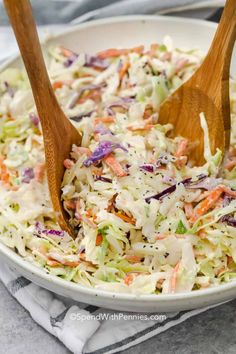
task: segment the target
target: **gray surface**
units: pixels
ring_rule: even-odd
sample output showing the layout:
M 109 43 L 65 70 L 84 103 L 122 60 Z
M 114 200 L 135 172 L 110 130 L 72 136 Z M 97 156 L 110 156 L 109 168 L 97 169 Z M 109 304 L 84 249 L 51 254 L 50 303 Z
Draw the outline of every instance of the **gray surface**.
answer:
M 173 8 L 178 10 L 184 5 L 192 6 L 197 0 L 145 0 L 135 0 L 137 1 L 129 0 L 81 0 L 77 1 L 73 0 L 31 0 L 35 19 L 36 19 L 38 25 L 55 24 L 68 23 L 78 18 L 80 22 L 82 16 L 84 22 L 85 19 L 95 19 L 112 16 L 136 14 L 153 14 L 162 11 L 168 12 L 170 9 L 173 13 Z M 201 2 L 205 4 L 205 0 L 198 0 L 198 5 L 199 9 L 191 10 L 182 12 L 181 15 L 186 17 L 207 18 L 216 10 L 213 5 L 212 8 L 201 7 Z M 3 0 L 0 0 L 0 21 L 2 27 L 9 24 L 3 4 Z M 177 10 L 177 17 L 181 13 Z M 212 3 L 215 4 L 217 1 L 212 0 Z
M 190 319 L 176 326 L 144 343 L 122 352 L 126 354 L 173 354 L 236 354 L 236 300 L 231 302 Z M 49 354 L 53 353 L 60 354 L 68 354 L 70 353 L 62 344 L 36 324 L 34 322 L 26 311 L 7 292 L 2 283 L 0 283 L 0 354 L 6 353 L 9 354 Z

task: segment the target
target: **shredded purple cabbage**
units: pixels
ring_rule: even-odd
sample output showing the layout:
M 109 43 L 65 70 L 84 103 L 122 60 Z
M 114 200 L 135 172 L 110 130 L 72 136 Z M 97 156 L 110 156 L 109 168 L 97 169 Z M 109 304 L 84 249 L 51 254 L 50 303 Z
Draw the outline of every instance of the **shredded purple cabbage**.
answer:
M 94 163 L 102 159 L 108 155 L 116 149 L 120 148 L 121 149 L 126 152 L 128 152 L 128 150 L 126 149 L 121 145 L 117 143 L 114 143 L 110 141 L 101 141 L 98 146 L 94 151 L 91 156 L 90 156 L 83 162 L 84 166 L 88 167 L 92 165 Z
M 177 181 L 173 178 L 169 176 L 165 175 L 162 179 L 163 183 L 170 184 L 175 184 L 176 182 Z
M 23 176 L 22 181 L 24 183 L 28 183 L 26 184 L 30 183 L 31 180 L 35 178 L 33 177 L 35 177 L 33 168 L 25 168 L 22 173 L 22 178 Z
M 205 179 L 207 176 L 203 174 L 199 175 L 197 180 L 193 180 L 192 178 L 188 178 L 181 181 L 171 186 L 159 193 L 155 195 L 145 198 L 146 203 L 150 203 L 151 199 L 161 200 L 168 195 L 174 192 L 179 184 L 183 184 L 185 187 L 189 188 L 189 186 L 195 185 L 199 181 Z
M 7 81 L 4 81 L 4 84 L 7 92 L 11 98 L 13 98 L 15 93 L 14 89 L 11 87 Z
M 78 254 L 84 253 L 85 251 L 85 247 L 83 246 L 81 246 L 77 253 Z
M 96 126 L 94 130 L 95 133 L 98 133 L 102 135 L 109 134 L 113 135 L 113 134 L 110 129 L 106 127 L 102 124 L 101 123 L 97 125 Z
M 36 221 L 35 228 L 36 230 L 39 235 L 43 234 L 48 236 L 48 235 L 50 236 L 51 235 L 55 236 L 64 237 L 65 233 L 63 230 L 48 229 L 44 229 L 41 223 L 37 222 Z
M 108 115 L 112 115 L 114 114 L 113 109 L 114 108 L 120 108 L 118 107 L 128 110 L 129 108 L 128 102 L 122 101 L 123 100 L 119 101 L 118 101 L 111 104 L 106 107 L 106 112 L 107 110 Z
M 221 220 L 223 222 L 230 226 L 235 227 L 236 227 L 236 219 L 233 217 L 229 215 L 226 215 L 222 217 Z
M 174 162 L 176 159 L 175 157 L 166 155 L 161 155 L 157 160 L 156 164 L 157 168 L 161 167 L 162 165 L 166 165 L 170 162 Z
M 29 114 L 29 118 L 32 124 L 37 127 L 39 126 L 40 121 L 38 116 L 32 112 L 30 113 Z
M 109 62 L 107 60 L 101 59 L 95 56 L 91 56 L 86 54 L 85 59 L 85 66 L 90 67 L 96 67 L 101 69 L 105 69 L 108 68 L 109 64 Z
M 120 108 L 128 109 L 129 107 L 129 106 L 126 102 L 120 101 L 116 101 L 118 102 L 115 102 L 107 106 L 109 108 L 122 107 Z
M 233 199 L 231 196 L 224 194 L 223 201 L 223 207 L 225 207 L 229 205 Z
M 132 97 L 121 97 L 121 100 L 126 103 L 133 103 L 135 100 L 135 96 L 130 96 Z
M 68 105 L 69 110 L 70 109 L 74 108 L 75 105 L 77 101 L 80 97 L 84 91 L 89 90 L 94 90 L 99 89 L 104 86 L 104 84 L 94 85 L 96 84 L 92 84 L 90 85 L 86 85 L 79 88 L 78 92 L 75 92 L 72 97 Z
M 101 176 L 97 176 L 96 174 L 95 179 L 95 181 L 100 181 L 110 183 L 112 183 L 112 180 L 109 178 Z
M 77 59 L 78 58 L 78 54 L 74 53 L 64 61 L 63 65 L 66 67 L 70 67 Z
M 148 172 L 153 173 L 155 170 L 155 166 L 152 164 L 142 164 L 144 165 L 140 165 L 140 169 L 141 169 Z
M 64 233 L 65 235 L 64 231 L 60 230 L 51 229 L 49 230 L 46 229 L 42 231 L 44 234 L 48 235 L 52 235 L 62 237 L 64 237 Z
M 218 185 L 222 183 L 222 178 L 214 178 L 208 177 L 203 180 L 200 181 L 200 182 L 188 187 L 188 188 L 193 189 L 201 189 L 210 190 L 208 191 L 215 189 Z
M 90 111 L 90 112 L 78 114 L 79 115 L 69 117 L 69 119 L 70 119 L 76 122 L 79 122 L 84 118 L 90 117 L 94 111 Z

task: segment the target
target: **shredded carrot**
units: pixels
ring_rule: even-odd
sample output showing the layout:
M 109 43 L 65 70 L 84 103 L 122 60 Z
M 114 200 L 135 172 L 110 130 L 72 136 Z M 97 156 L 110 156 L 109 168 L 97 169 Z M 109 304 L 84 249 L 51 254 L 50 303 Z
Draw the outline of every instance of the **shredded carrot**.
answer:
M 84 93 L 81 98 L 78 99 L 77 103 L 80 104 L 84 103 L 85 102 L 89 99 L 90 99 L 97 103 L 100 102 L 101 98 L 101 90 L 99 89 L 94 89 L 96 90 L 92 90 L 87 93 Z
M 155 164 L 156 163 L 156 159 L 154 158 L 150 158 L 149 163 L 151 164 Z
M 150 130 L 155 126 L 152 124 L 146 124 L 142 127 L 133 127 L 131 126 L 127 127 L 128 130 L 133 131 L 146 131 Z
M 202 229 L 197 232 L 199 233 L 197 233 L 200 238 L 205 238 L 207 235 L 206 231 L 204 230 L 206 229 Z
M 214 206 L 224 191 L 222 187 L 223 186 L 219 186 L 209 193 L 208 197 L 198 204 L 194 211 L 194 215 L 190 220 L 190 222 L 194 222 L 200 217 L 203 215 L 210 209 Z
M 226 169 L 230 171 L 236 166 L 236 158 L 235 158 L 231 160 L 228 160 L 224 167 Z
M 175 73 L 178 73 L 189 61 L 190 60 L 183 58 L 181 58 L 176 61 L 175 69 Z
M 163 61 L 167 61 L 171 60 L 172 56 L 172 53 L 170 52 L 166 52 L 161 56 L 160 60 Z
M 180 156 L 179 158 L 178 156 L 175 162 L 176 167 L 179 169 L 183 168 L 186 164 L 188 160 L 188 157 L 186 156 Z
M 63 163 L 65 168 L 67 169 L 71 169 L 74 165 L 74 162 L 73 161 L 69 159 L 65 159 Z
M 201 289 L 205 289 L 209 287 L 209 284 L 201 284 L 201 288 L 200 286 Z
M 126 275 L 126 277 L 124 279 L 124 283 L 128 286 L 132 283 L 135 277 L 135 274 L 131 274 L 133 273 Z
M 10 185 L 10 176 L 7 168 L 5 164 L 4 163 L 4 158 L 2 157 L 0 157 L 0 178 L 3 183 L 8 186 Z
M 89 208 L 86 212 L 86 217 L 91 218 L 93 218 L 91 219 L 95 222 L 97 218 L 96 215 L 94 215 L 92 208 Z
M 126 55 L 130 53 L 135 53 L 142 54 L 144 49 L 144 46 L 142 45 L 140 46 L 128 49 L 119 49 L 111 48 L 97 53 L 98 58 L 103 59 L 115 57 L 123 55 Z
M 113 211 L 115 206 L 116 199 L 118 195 L 118 193 L 116 193 L 108 200 L 108 204 L 106 209 L 109 213 Z
M 130 66 L 130 63 L 129 62 L 125 62 L 119 71 L 119 77 L 121 81 L 127 72 Z
M 94 167 L 93 167 L 92 171 L 93 175 L 98 176 L 102 176 L 103 172 L 101 169 Z
M 149 54 L 151 56 L 155 56 L 158 48 L 158 44 L 154 43 L 155 44 L 151 44 Z
M 77 266 L 82 262 L 78 261 L 76 262 L 64 261 L 63 264 L 70 267 L 75 267 Z
M 93 218 L 93 221 L 88 217 L 82 214 L 81 213 L 81 208 L 80 201 L 81 200 L 77 199 L 76 204 L 75 217 L 76 219 L 85 223 L 91 227 L 95 229 L 97 228 L 97 226 L 94 219 L 96 218 Z
M 121 177 L 127 176 L 127 174 L 123 169 L 119 162 L 118 162 L 113 154 L 110 154 L 104 158 L 104 162 L 110 167 L 115 174 L 116 176 Z
M 167 234 L 157 234 L 156 237 L 157 240 L 162 240 L 166 238 L 167 236 Z
M 179 239 L 186 239 L 186 237 L 189 237 L 185 234 L 175 234 L 175 237 Z
M 84 261 L 86 260 L 86 254 L 82 252 L 82 253 L 79 254 L 80 259 Z
M 111 48 L 103 51 L 101 51 L 97 53 L 98 58 L 103 59 L 109 58 L 111 57 L 115 57 L 128 54 L 128 53 L 127 49 L 119 49 Z
M 187 151 L 189 142 L 188 139 L 183 139 L 179 142 L 176 153 L 175 154 L 176 157 L 180 157 L 184 155 L 187 155 Z
M 62 88 L 63 84 L 63 82 L 61 81 L 57 81 L 53 83 L 52 86 L 54 90 L 59 89 L 57 88 Z
M 224 203 L 224 201 L 223 197 L 220 197 L 217 201 L 215 205 L 215 208 L 222 208 Z
M 88 208 L 90 209 L 87 209 L 86 214 L 87 217 L 93 217 L 94 213 L 93 215 L 93 211 L 92 208 Z
M 98 234 L 96 238 L 96 246 L 100 246 L 101 245 L 103 240 L 103 236 L 100 234 Z
M 111 123 L 115 122 L 115 118 L 111 116 L 108 116 L 104 117 L 99 117 L 95 118 L 94 123 L 96 125 L 100 123 Z
M 68 58 L 69 57 L 73 56 L 75 53 L 74 53 L 70 50 L 66 48 L 62 47 L 60 47 L 60 50 L 61 54 Z
M 42 183 L 44 178 L 45 172 L 45 163 L 38 163 L 35 167 L 34 169 L 34 173 L 36 181 L 40 182 L 41 183 Z
M 49 259 L 48 261 L 47 259 L 47 265 L 51 267 L 57 267 L 61 266 L 61 263 L 58 262 L 54 260 Z
M 221 267 L 221 268 L 215 271 L 215 275 L 218 276 L 226 270 L 224 267 Z
M 125 258 L 126 259 L 131 263 L 139 263 L 142 259 L 142 257 L 134 255 L 125 255 L 124 259 Z
M 236 191 L 232 190 L 228 187 L 224 185 L 220 185 L 219 188 L 221 188 L 222 192 L 223 192 L 229 195 L 234 198 L 236 198 Z
M 135 219 L 134 218 L 129 216 L 126 214 L 119 212 L 117 212 L 113 211 L 112 213 L 123 220 L 124 221 L 133 225 L 137 224 L 136 223 Z
M 134 47 L 129 50 L 133 53 L 142 54 L 144 50 L 144 45 L 139 45 L 141 46 Z
M 66 260 L 62 262 L 57 261 L 59 260 L 54 260 L 54 259 L 50 257 L 48 261 L 47 259 L 47 264 L 52 267 L 57 267 L 63 265 L 71 267 L 75 267 L 79 265 L 82 262 L 78 261 L 66 261 Z
M 61 88 L 65 85 L 70 86 L 72 82 L 72 80 L 66 80 L 62 81 L 55 81 L 52 85 L 53 89 L 55 90 Z
M 92 228 L 96 229 L 97 227 L 97 225 L 89 218 L 85 216 L 80 213 L 76 212 L 75 214 L 75 218 L 76 216 L 77 220 L 82 221 L 86 224 L 90 226 Z
M 175 293 L 177 280 L 177 277 L 180 266 L 180 262 L 178 263 L 177 263 L 173 271 L 173 273 L 170 280 L 170 293 Z
M 143 114 L 143 119 L 146 120 L 150 118 L 152 116 L 153 112 L 153 107 L 149 104 L 145 107 L 144 116 Z

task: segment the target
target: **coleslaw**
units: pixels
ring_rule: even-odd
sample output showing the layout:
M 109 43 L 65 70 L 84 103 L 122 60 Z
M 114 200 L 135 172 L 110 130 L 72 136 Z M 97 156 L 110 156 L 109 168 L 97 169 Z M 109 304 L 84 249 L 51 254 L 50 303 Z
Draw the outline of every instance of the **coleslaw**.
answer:
M 188 156 L 195 144 L 182 137 L 169 138 L 173 126 L 158 124 L 158 110 L 163 100 L 192 75 L 201 62 L 203 54 L 197 49 L 174 48 L 171 39 L 167 37 L 162 44 L 153 44 L 147 49 L 142 46 L 126 49 L 109 49 L 93 55 L 77 53 L 63 47 L 49 48 L 48 70 L 56 96 L 68 117 L 83 136 L 81 146 L 73 146 L 70 156 L 64 161 L 65 173 L 62 185 L 62 197 L 64 208 L 69 214 L 71 224 L 77 236 L 74 240 L 58 226 L 51 204 L 45 171 L 44 148 L 41 128 L 27 77 L 23 70 L 8 68 L 0 74 L 0 240 L 28 261 L 61 278 L 87 286 L 120 293 L 163 294 L 185 292 L 219 285 L 236 279 L 236 80 L 230 82 L 232 128 L 230 152 L 224 168 L 223 177 L 218 177 L 222 156 L 221 151 L 211 153 L 204 111 L 199 117 L 205 138 L 204 153 L 206 164 L 197 168 Z

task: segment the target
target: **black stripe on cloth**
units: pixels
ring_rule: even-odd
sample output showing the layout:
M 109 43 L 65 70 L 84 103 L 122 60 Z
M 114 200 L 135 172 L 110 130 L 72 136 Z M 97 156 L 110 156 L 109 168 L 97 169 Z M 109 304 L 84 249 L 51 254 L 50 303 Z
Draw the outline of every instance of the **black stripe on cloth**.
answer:
M 175 316 L 171 318 L 167 319 L 161 323 L 157 323 L 154 325 L 136 333 L 136 334 L 132 336 L 110 345 L 94 351 L 92 352 L 86 352 L 86 354 L 103 354 L 111 350 L 118 349 L 118 348 L 128 344 L 145 335 L 158 328 L 162 328 L 163 327 L 167 324 L 173 321 L 175 321 L 179 319 L 185 314 L 189 312 L 190 311 L 184 311 L 180 312 Z
M 14 295 L 21 289 L 32 283 L 27 279 L 23 277 L 18 277 L 18 278 L 13 280 L 6 284 L 7 288 L 12 295 Z
M 91 305 L 88 306 L 83 309 L 87 311 L 89 311 L 87 312 L 93 313 L 100 309 L 99 307 Z
M 68 312 L 69 308 L 66 308 L 64 311 L 57 316 L 55 317 L 50 316 L 50 322 L 52 327 L 60 327 L 60 323 L 64 320 L 65 317 L 67 312 Z
M 62 313 L 55 317 L 50 316 L 50 322 L 52 327 L 60 327 L 60 324 L 64 319 L 66 315 L 66 314 L 70 308 L 71 307 L 67 307 Z M 92 305 L 90 305 L 84 308 L 84 310 L 86 310 L 91 313 L 96 311 L 100 308 Z

